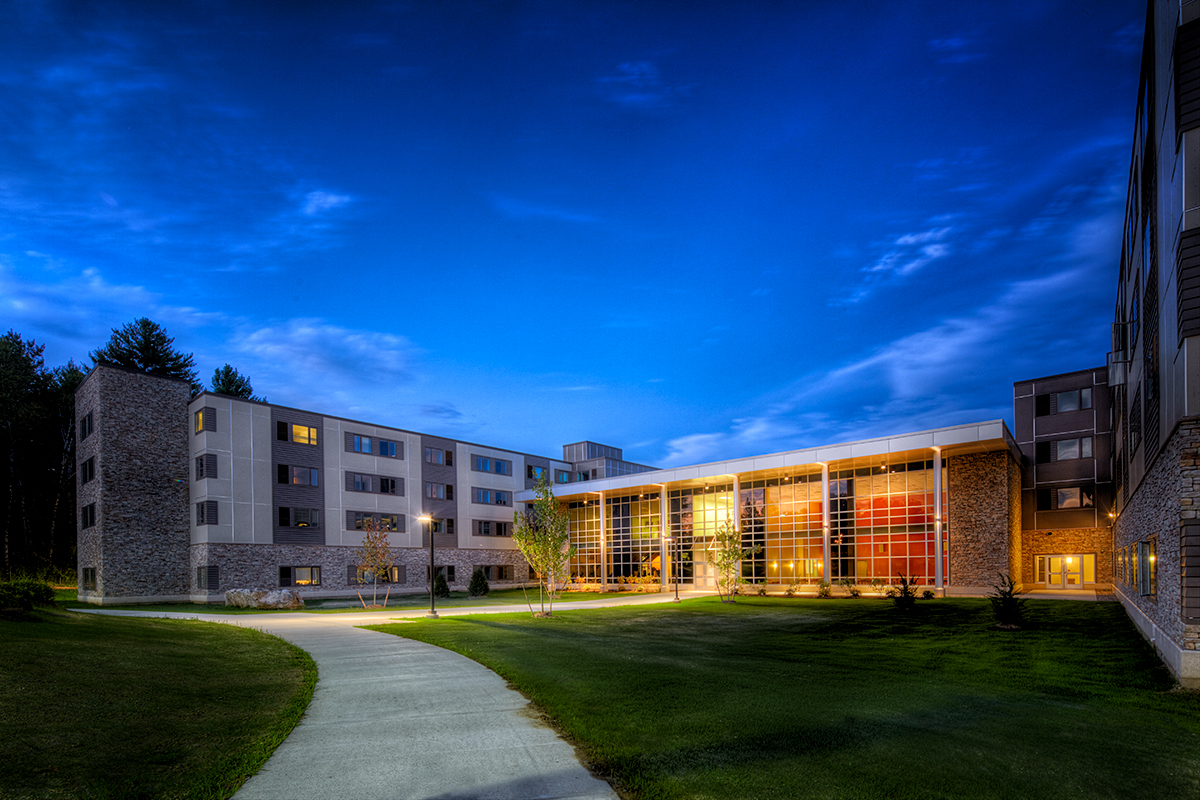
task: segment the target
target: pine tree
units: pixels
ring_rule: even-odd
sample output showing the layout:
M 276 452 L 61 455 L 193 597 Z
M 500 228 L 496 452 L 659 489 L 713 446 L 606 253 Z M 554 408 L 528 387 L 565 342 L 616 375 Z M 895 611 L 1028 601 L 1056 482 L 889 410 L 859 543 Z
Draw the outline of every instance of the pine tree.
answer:
M 468 589 L 470 596 L 475 597 L 479 597 L 487 595 L 490 590 L 490 586 L 482 569 L 476 568 L 470 581 Z
M 211 390 L 215 393 L 267 403 L 266 398 L 254 396 L 252 386 L 249 378 L 240 374 L 237 369 L 227 363 L 222 367 L 215 370 L 211 382 Z
M 450 592 L 449 587 L 443 572 L 438 572 L 435 579 L 434 588 L 434 596 L 440 598 L 450 598 Z
M 203 386 L 199 384 L 193 354 L 183 354 L 173 348 L 174 339 L 168 336 L 165 330 L 155 322 L 143 317 L 112 331 L 109 342 L 89 354 L 94 363 L 108 363 L 155 375 L 184 379 L 190 383 L 193 397 L 203 391 Z

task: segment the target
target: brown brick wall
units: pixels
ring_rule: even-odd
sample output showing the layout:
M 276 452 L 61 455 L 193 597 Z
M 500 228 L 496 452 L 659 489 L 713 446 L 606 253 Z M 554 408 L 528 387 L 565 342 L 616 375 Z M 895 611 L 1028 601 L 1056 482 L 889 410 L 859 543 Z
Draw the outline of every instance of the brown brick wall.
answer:
M 163 378 L 107 365 L 97 365 L 75 394 L 77 418 L 92 412 L 95 430 L 78 448 L 78 461 L 96 457 L 96 478 L 80 489 L 76 512 L 89 504 L 96 503 L 96 526 L 79 530 L 79 591 L 82 596 L 82 568 L 96 567 L 98 588 L 87 597 L 179 596 L 188 593 L 187 554 L 189 543 L 189 420 L 187 410 L 190 389 L 186 381 Z
M 1008 573 L 1010 569 L 1013 532 L 1019 530 L 1020 476 L 1012 456 L 1008 451 L 953 456 L 950 460 L 947 477 L 949 512 L 949 539 L 950 585 L 957 587 L 983 587 L 996 583 L 999 573 Z

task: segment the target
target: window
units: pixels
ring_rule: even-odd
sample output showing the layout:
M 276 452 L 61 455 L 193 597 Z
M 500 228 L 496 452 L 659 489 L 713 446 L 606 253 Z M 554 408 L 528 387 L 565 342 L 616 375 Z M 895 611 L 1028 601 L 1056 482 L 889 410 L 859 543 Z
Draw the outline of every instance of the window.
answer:
M 1093 454 L 1093 437 L 1082 437 L 1055 441 L 1037 442 L 1036 447 L 1036 457 L 1037 463 L 1046 463 L 1083 458 L 1091 458 Z
M 217 458 L 216 454 L 204 454 L 195 458 L 195 480 L 201 480 L 211 478 L 217 478 Z
M 399 450 L 396 442 L 387 440 L 378 440 L 378 453 L 380 456 L 394 458 L 403 458 L 403 445 L 399 445 Z M 396 455 L 399 451 L 399 456 Z
M 208 591 L 220 589 L 219 572 L 219 567 L 215 565 L 205 565 L 196 567 L 196 588 Z
M 380 492 L 387 494 L 396 494 L 397 483 L 395 478 L 379 477 Z
M 497 459 L 494 462 L 494 470 L 496 474 L 506 475 L 510 475 L 512 471 L 512 461 Z
M 453 485 L 443 484 L 430 482 L 426 482 L 425 496 L 430 498 L 451 500 L 454 498 L 453 489 Z
M 442 464 L 448 466 L 453 466 L 453 452 L 449 450 L 445 450 L 427 447 L 425 450 L 425 458 L 426 462 L 436 464 Z
M 314 427 L 292 424 L 292 441 L 300 444 L 317 445 L 317 429 Z
M 534 480 L 541 480 L 546 473 L 546 468 L 532 465 L 527 465 L 527 478 Z
M 555 470 L 555 482 L 561 484 L 567 484 L 571 482 L 573 473 L 563 470 Z
M 511 565 L 498 565 L 494 566 L 483 566 L 479 568 L 483 571 L 486 579 L 490 581 L 509 581 L 513 580 L 513 569 Z
M 89 411 L 87 414 L 80 418 L 79 423 L 79 441 L 86 439 L 94 431 L 93 412 Z
M 378 513 L 347 511 L 347 530 L 365 530 L 366 519 L 374 519 L 378 524 L 381 531 L 403 531 L 400 522 L 401 518 L 396 514 L 382 514 Z
M 218 524 L 218 502 L 214 500 L 202 501 L 196 503 L 196 525 L 214 525 Z
M 455 565 L 435 565 L 436 572 L 444 576 L 448 584 L 449 583 L 455 583 Z M 428 564 L 425 566 L 427 581 L 430 573 Z
M 86 591 L 96 591 L 96 569 L 93 567 L 84 567 L 82 570 L 82 588 Z
M 319 486 L 318 470 L 314 468 L 300 467 L 291 467 L 281 464 L 277 466 L 277 479 L 280 484 L 304 485 Z
M 81 510 L 81 528 L 85 529 L 96 525 L 96 503 L 85 505 Z
M 1037 510 L 1041 511 L 1092 508 L 1094 504 L 1094 489 L 1090 487 L 1077 487 L 1045 488 L 1037 489 Z
M 352 479 L 352 486 L 354 491 L 359 491 L 368 492 L 372 491 L 372 476 L 360 474 L 353 474 Z
M 512 536 L 512 523 L 502 521 L 476 520 L 474 535 L 481 536 Z
M 352 564 L 347 567 L 347 585 L 364 584 L 374 583 L 374 575 L 369 570 L 360 570 L 357 565 Z M 380 577 L 380 583 L 397 583 L 402 584 L 407 582 L 406 565 L 398 565 L 390 568 L 387 575 Z
M 317 586 L 321 584 L 320 566 L 280 566 L 280 586 Z
M 473 469 L 477 471 L 487 472 L 491 471 L 490 461 L 487 457 L 475 456 L 474 461 Z
M 492 492 L 487 489 L 475 488 L 474 493 L 473 502 L 484 504 L 491 504 L 492 500 Z
M 278 527 L 294 527 L 299 528 L 320 527 L 320 511 L 316 509 L 284 507 L 278 507 Z
M 204 431 L 216 431 L 216 409 L 209 407 L 205 407 L 195 411 L 195 433 L 198 434 Z
M 1138 592 L 1144 596 L 1151 596 L 1156 594 L 1156 539 L 1152 539 L 1137 543 L 1138 553 L 1138 560 L 1141 566 L 1138 577 Z
M 354 452 L 357 452 L 369 454 L 372 452 L 372 443 L 370 437 L 355 435 L 353 438 L 353 448 Z
M 95 456 L 88 459 L 81 464 L 79 472 L 81 485 L 86 484 L 95 478 Z
M 453 535 L 455 532 L 455 519 L 443 519 L 433 518 L 430 525 L 433 534 Z
M 1060 413 L 1088 409 L 1092 407 L 1091 397 L 1092 391 L 1089 387 L 1084 389 L 1074 390 L 1057 393 L 1057 406 L 1056 413 Z

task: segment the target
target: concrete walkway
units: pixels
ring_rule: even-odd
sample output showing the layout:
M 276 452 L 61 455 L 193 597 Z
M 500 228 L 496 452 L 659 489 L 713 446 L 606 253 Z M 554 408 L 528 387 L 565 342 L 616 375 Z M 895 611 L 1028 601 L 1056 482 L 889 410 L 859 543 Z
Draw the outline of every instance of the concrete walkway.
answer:
M 397 800 L 577 798 L 616 800 L 615 792 L 581 765 L 573 749 L 530 712 L 528 701 L 494 673 L 464 656 L 423 643 L 353 627 L 424 615 L 425 610 L 348 613 L 288 613 L 239 615 L 76 609 L 85 613 L 196 619 L 250 627 L 272 633 L 306 650 L 318 664 L 319 681 L 304 718 L 258 773 L 235 796 L 235 800 L 294 800 L 301 797 L 355 800 Z M 660 594 L 556 604 L 558 610 L 669 602 L 671 596 Z M 524 605 L 447 608 L 438 612 L 447 616 L 528 611 Z

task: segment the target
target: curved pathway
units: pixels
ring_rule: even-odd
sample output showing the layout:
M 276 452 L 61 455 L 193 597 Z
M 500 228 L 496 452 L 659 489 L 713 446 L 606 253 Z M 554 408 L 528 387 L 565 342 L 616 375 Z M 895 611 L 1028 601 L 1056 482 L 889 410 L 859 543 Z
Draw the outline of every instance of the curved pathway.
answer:
M 255 776 L 235 795 L 235 800 L 294 800 L 301 797 L 355 800 L 398 800 L 576 798 L 617 800 L 613 790 L 582 767 L 572 747 L 530 712 L 528 701 L 496 674 L 464 656 L 427 644 L 353 626 L 424 615 L 424 611 L 314 614 L 294 613 L 239 615 L 75 609 L 83 612 L 131 616 L 191 618 L 256 628 L 278 636 L 306 650 L 318 664 L 319 680 L 304 718 Z M 665 602 L 671 598 L 661 594 L 563 604 L 561 610 Z M 527 611 L 524 605 L 446 608 L 444 616 Z

